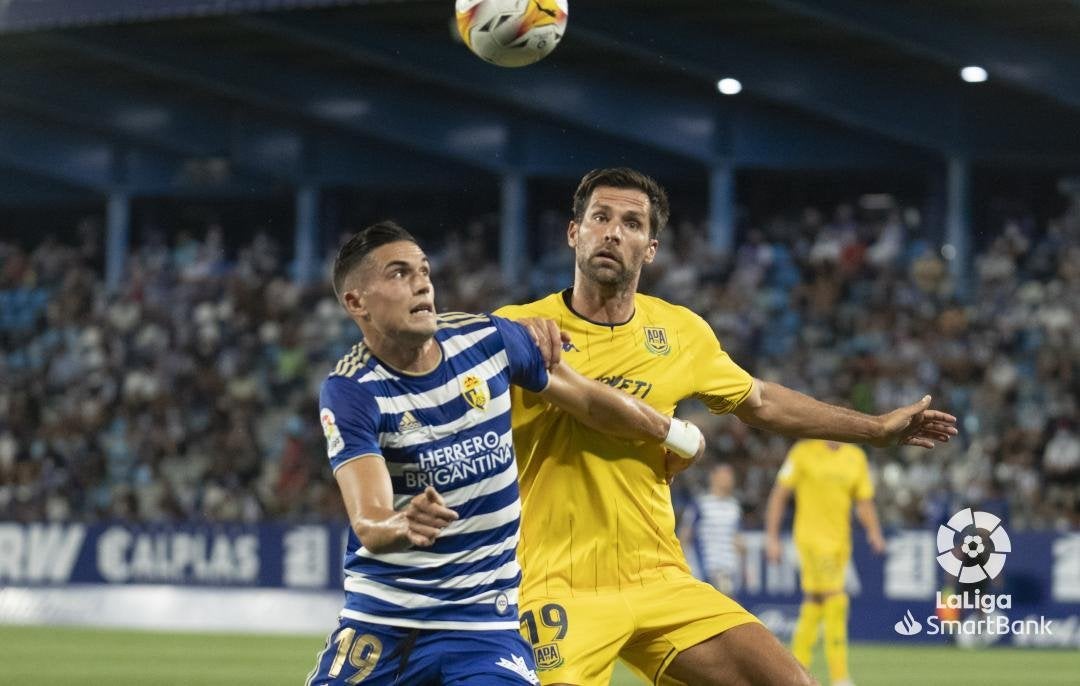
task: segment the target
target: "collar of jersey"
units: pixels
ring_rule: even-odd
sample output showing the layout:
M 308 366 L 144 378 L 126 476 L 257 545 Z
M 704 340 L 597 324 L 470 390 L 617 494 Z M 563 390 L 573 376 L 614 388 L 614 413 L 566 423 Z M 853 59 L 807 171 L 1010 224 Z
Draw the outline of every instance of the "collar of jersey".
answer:
M 601 322 L 593 320 L 579 313 L 573 308 L 572 303 L 573 288 L 571 287 L 562 291 L 561 296 L 563 304 L 572 315 L 590 324 L 610 329 L 614 329 L 620 327 L 630 324 L 636 317 L 636 293 L 635 296 L 635 307 L 634 311 L 628 319 L 622 322 L 615 323 Z
M 372 351 L 372 357 L 382 366 L 394 374 L 416 379 L 421 379 L 433 375 L 440 369 L 447 358 L 441 343 L 437 338 L 433 337 L 438 347 L 440 355 L 439 361 L 430 370 L 423 372 L 411 372 L 399 369 L 391 365 L 376 355 Z

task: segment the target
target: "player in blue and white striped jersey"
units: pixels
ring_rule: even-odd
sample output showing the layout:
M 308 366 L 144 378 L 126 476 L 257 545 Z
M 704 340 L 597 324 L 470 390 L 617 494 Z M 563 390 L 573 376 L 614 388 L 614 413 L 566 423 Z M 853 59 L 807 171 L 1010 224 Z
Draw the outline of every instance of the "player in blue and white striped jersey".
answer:
M 345 607 L 307 683 L 312 684 L 385 684 L 473 686 L 537 683 L 531 648 L 518 633 L 517 590 L 521 574 L 516 558 L 520 504 L 511 434 L 509 385 L 518 383 L 591 426 L 627 440 L 662 442 L 683 458 L 676 469 L 700 455 L 705 444 L 695 426 L 669 418 L 602 383 L 586 379 L 557 361 L 561 342 L 553 322 L 529 322 L 529 327 L 493 316 L 456 313 L 436 316 L 428 259 L 408 231 L 384 221 L 357 234 L 341 249 L 334 267 L 334 288 L 342 305 L 363 332 L 363 341 L 341 360 L 321 388 L 320 415 L 332 467 L 343 496 L 352 529 L 345 561 Z
M 741 506 L 734 494 L 735 476 L 733 468 L 728 464 L 718 464 L 710 470 L 708 491 L 696 496 L 684 516 L 680 531 L 680 537 L 685 545 L 691 542 L 696 552 L 703 578 L 725 595 L 734 596 L 741 585 L 741 562 L 744 546 L 739 532 L 742 513 Z

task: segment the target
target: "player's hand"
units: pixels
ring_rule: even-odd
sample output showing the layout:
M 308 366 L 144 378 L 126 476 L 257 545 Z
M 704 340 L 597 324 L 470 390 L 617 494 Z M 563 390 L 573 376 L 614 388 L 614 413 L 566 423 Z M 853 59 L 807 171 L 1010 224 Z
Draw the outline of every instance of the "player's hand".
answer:
M 534 342 L 540 350 L 546 367 L 549 371 L 560 363 L 563 345 L 572 342 L 569 334 L 560 330 L 556 322 L 550 319 L 537 317 L 530 317 L 516 320 L 527 329 Z
M 772 564 L 776 564 L 780 562 L 782 552 L 780 540 L 774 537 L 766 537 L 765 552 L 767 561 Z
M 458 519 L 458 513 L 446 507 L 445 500 L 433 487 L 428 486 L 425 491 L 413 497 L 403 511 L 405 521 L 407 526 L 405 535 L 410 544 L 416 547 L 430 547 L 441 533 L 449 524 Z
M 883 436 L 871 444 L 877 447 L 887 447 L 897 445 L 911 445 L 929 449 L 934 447 L 936 442 L 945 443 L 958 434 L 956 417 L 943 412 L 928 409 L 932 398 L 928 395 L 917 402 L 880 416 L 883 423 Z
M 665 450 L 665 462 L 666 482 L 670 485 L 677 474 L 687 469 L 699 460 L 704 454 L 706 445 L 704 435 L 700 435 L 698 451 L 690 458 L 685 458 L 670 450 Z
M 884 553 L 886 549 L 886 542 L 883 536 L 878 532 L 872 532 L 867 534 L 867 541 L 872 550 L 875 554 L 880 555 Z

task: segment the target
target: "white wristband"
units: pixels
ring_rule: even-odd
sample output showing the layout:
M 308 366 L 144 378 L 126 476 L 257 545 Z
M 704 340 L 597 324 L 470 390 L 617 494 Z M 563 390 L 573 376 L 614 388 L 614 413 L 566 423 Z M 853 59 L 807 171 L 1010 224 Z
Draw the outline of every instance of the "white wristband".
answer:
M 697 453 L 702 436 L 700 429 L 692 423 L 673 417 L 672 416 L 668 433 L 663 445 L 668 449 L 685 459 L 690 459 Z

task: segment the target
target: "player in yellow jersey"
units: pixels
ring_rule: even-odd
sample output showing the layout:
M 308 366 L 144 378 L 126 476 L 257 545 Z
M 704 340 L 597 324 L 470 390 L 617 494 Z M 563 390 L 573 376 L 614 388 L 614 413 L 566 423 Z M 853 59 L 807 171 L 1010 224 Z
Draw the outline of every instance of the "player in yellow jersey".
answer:
M 803 440 L 795 443 L 789 452 L 768 501 L 766 513 L 766 554 L 771 563 L 779 561 L 781 554 L 779 532 L 787 502 L 794 491 L 796 501 L 794 537 L 800 565 L 801 584 L 804 596 L 792 644 L 793 653 L 800 663 L 809 668 L 820 625 L 824 619 L 825 653 L 832 686 L 851 686 L 847 658 L 847 621 L 848 599 L 844 591 L 845 572 L 851 555 L 850 513 L 854 502 L 856 515 L 866 531 L 868 543 L 876 553 L 884 553 L 885 543 L 872 499 L 874 493 L 868 470 L 866 453 L 858 446 L 823 440 Z
M 691 576 L 674 531 L 674 515 L 667 481 L 674 465 L 661 449 L 610 438 L 581 424 L 531 393 L 517 393 L 513 398 L 514 439 L 518 457 L 523 511 L 520 543 L 522 630 L 533 644 L 542 684 L 608 685 L 616 657 L 621 657 L 650 683 L 729 684 L 812 684 L 809 674 L 759 622 L 734 601 Z M 587 173 L 576 191 L 567 236 L 576 258 L 574 287 L 529 304 L 502 308 L 497 314 L 514 318 L 550 318 L 571 337 L 560 362 L 645 401 L 661 412 L 672 414 L 678 401 L 697 396 L 715 413 L 733 413 L 748 424 L 790 435 L 883 445 L 901 443 L 928 447 L 955 434 L 954 417 L 928 409 L 929 398 L 881 416 L 870 416 L 822 403 L 777 384 L 754 379 L 727 356 L 709 325 L 692 311 L 636 292 L 642 267 L 653 260 L 668 214 L 666 193 L 654 180 L 632 169 L 606 169 Z

